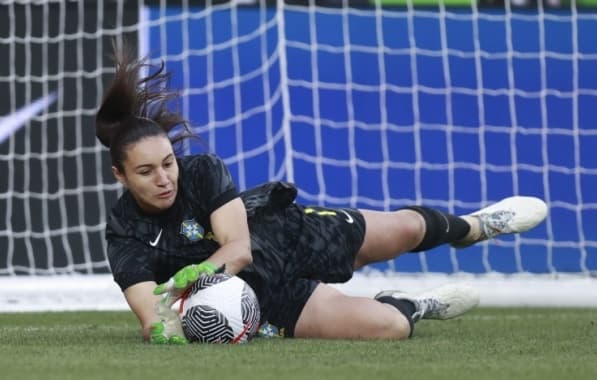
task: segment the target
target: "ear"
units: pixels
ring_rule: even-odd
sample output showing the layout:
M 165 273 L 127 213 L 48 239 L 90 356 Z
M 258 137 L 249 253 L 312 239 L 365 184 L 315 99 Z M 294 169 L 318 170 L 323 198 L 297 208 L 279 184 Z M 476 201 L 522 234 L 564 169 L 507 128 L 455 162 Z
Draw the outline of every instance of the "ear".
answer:
M 114 177 L 120 182 L 120 183 L 126 187 L 127 185 L 126 177 L 124 173 L 120 172 L 119 169 L 114 166 L 111 167 Z

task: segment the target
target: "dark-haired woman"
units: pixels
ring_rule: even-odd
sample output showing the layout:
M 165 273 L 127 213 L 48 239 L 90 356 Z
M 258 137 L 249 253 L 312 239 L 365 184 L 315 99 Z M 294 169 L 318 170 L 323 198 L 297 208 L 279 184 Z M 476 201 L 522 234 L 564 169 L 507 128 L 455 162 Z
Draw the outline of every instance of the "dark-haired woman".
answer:
M 534 227 L 546 217 L 546 203 L 534 197 L 511 197 L 472 214 L 460 217 L 422 206 L 412 206 L 394 212 L 308 207 L 294 203 L 296 192 L 295 186 L 279 182 L 269 183 L 239 194 L 225 165 L 215 154 L 202 154 L 177 158 L 174 149 L 176 137 L 171 139 L 168 134 L 176 125 L 188 132 L 188 123 L 177 114 L 170 112 L 165 104 L 175 96 L 165 87 L 168 76 L 162 67 L 147 77 L 139 79 L 139 71 L 144 64 L 121 52 L 116 59 L 116 74 L 97 113 L 96 132 L 99 140 L 110 149 L 113 173 L 126 189 L 114 207 L 107 224 L 108 257 L 115 281 L 119 284 L 130 307 L 140 321 L 144 338 L 159 343 L 185 341 L 178 330 L 172 329 L 156 314 L 155 305 L 165 293 L 173 300 L 200 275 L 213 273 L 222 266 L 230 274 L 240 276 L 253 287 L 260 301 L 262 321 L 277 327 L 279 334 L 289 337 L 385 339 L 402 339 L 411 336 L 415 322 L 422 318 L 448 319 L 459 315 L 478 305 L 478 295 L 471 287 L 451 284 L 416 296 L 385 290 L 372 299 L 348 296 L 326 284 L 348 281 L 355 270 L 371 263 L 392 259 L 405 252 L 425 251 L 442 244 L 464 247 L 503 233 L 519 233 Z

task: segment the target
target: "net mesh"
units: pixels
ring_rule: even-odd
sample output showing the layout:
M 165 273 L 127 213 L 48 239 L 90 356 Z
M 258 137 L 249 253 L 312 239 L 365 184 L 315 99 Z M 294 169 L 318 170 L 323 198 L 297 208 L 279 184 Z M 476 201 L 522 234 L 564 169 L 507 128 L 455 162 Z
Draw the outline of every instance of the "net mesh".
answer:
M 560 9 L 546 9 L 540 4 L 531 9 L 483 8 L 475 3 L 462 7 L 383 7 L 377 2 L 364 7 L 275 4 L 201 4 L 191 1 L 102 1 L 80 2 L 46 1 L 2 1 L 0 7 L 0 55 L 8 57 L 0 67 L 0 93 L 6 94 L 0 108 L 3 122 L 27 104 L 56 95 L 56 100 L 0 145 L 0 274 L 108 274 L 103 232 L 108 211 L 122 190 L 112 177 L 108 154 L 94 139 L 93 116 L 114 69 L 109 57 L 112 40 L 128 39 L 156 64 L 162 59 L 173 74 L 172 86 L 181 90 L 180 111 L 190 119 L 209 147 L 224 158 L 241 190 L 272 179 L 298 183 L 300 203 L 391 210 L 415 203 L 436 207 L 458 214 L 468 213 L 511 194 L 536 195 L 548 201 L 551 214 L 545 223 L 525 235 L 503 238 L 461 251 L 441 248 L 431 254 L 405 255 L 392 262 L 372 266 L 364 271 L 428 273 L 522 273 L 591 275 L 597 267 L 597 197 L 593 190 L 597 184 L 597 133 L 592 125 L 597 115 L 597 44 L 597 14 L 573 3 Z M 188 154 L 203 148 L 189 144 Z

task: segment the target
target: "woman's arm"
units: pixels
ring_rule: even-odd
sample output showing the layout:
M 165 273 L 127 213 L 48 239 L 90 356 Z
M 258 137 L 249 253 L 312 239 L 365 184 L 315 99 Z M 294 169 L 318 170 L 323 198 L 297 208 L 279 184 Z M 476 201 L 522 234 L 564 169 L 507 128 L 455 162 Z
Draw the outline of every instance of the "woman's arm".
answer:
M 217 209 L 212 213 L 210 219 L 213 232 L 221 247 L 211 256 L 207 260 L 219 268 L 224 264 L 227 274 L 235 275 L 247 266 L 252 263 L 251 245 L 246 210 L 241 198 L 235 198 Z
M 251 245 L 246 210 L 244 204 L 240 198 L 234 198 L 211 213 L 210 220 L 213 233 L 220 246 L 208 259 L 201 263 L 184 266 L 167 281 L 152 289 L 154 295 L 165 294 L 164 303 L 168 307 L 178 300 L 185 290 L 203 274 L 212 274 L 219 268 L 224 266 L 227 273 L 234 275 L 252 263 Z M 149 304 L 155 303 L 157 299 L 147 300 L 142 299 L 142 294 L 146 291 L 145 284 L 155 284 L 152 282 L 145 282 L 134 286 L 136 287 L 130 290 L 132 301 L 136 303 L 136 307 L 129 301 L 132 309 L 139 318 L 143 328 L 144 338 L 151 337 L 153 342 L 152 318 L 157 318 L 155 311 L 149 310 Z M 169 332 L 164 335 L 170 337 Z
M 155 304 L 163 297 L 153 295 L 153 291 L 156 286 L 155 281 L 145 281 L 131 286 L 124 290 L 124 296 L 131 309 L 137 317 L 141 326 L 143 339 L 147 341 L 150 337 L 150 330 L 151 324 L 160 320 L 160 319 L 155 310 Z
M 125 297 L 131 309 L 138 318 L 141 325 L 143 339 L 152 343 L 165 344 L 163 343 L 180 344 L 187 343 L 182 327 L 180 319 L 177 312 L 161 301 L 161 297 L 155 296 L 151 293 L 156 284 L 153 280 L 132 285 L 124 291 Z

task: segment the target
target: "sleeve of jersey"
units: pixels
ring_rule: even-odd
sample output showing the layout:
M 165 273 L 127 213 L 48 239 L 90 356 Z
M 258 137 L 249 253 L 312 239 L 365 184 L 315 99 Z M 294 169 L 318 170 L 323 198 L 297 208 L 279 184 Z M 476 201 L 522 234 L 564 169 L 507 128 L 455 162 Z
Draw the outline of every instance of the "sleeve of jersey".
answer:
M 149 261 L 152 256 L 152 254 L 147 246 L 141 242 L 134 239 L 128 238 L 112 237 L 108 242 L 108 257 L 111 270 L 115 281 L 123 291 L 129 287 L 138 283 L 148 281 L 155 281 L 155 276 L 149 265 Z
M 201 164 L 197 165 L 193 181 L 198 194 L 202 199 L 205 209 L 206 214 L 209 215 L 214 211 L 223 205 L 239 196 L 239 195 L 230 173 L 224 162 L 217 156 L 212 154 L 208 154 L 203 157 Z

